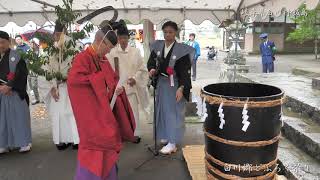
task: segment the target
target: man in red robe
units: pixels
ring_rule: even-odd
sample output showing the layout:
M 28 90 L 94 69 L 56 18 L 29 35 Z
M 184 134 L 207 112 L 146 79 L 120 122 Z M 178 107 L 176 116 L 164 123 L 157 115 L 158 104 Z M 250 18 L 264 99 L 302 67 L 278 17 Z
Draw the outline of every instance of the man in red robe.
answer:
M 84 51 L 78 54 L 73 61 L 72 67 L 69 72 L 67 82 L 70 99 L 77 125 L 80 139 L 78 154 L 78 165 L 75 180 L 117 180 L 116 165 L 122 145 L 122 140 L 135 141 L 134 134 L 135 125 L 134 117 L 123 87 L 117 87 L 118 80 L 116 75 L 105 56 L 117 43 L 117 38 L 116 34 L 113 30 L 111 25 L 108 24 L 97 32 L 93 44 Z M 118 96 L 115 105 L 111 108 L 110 103 L 114 93 Z

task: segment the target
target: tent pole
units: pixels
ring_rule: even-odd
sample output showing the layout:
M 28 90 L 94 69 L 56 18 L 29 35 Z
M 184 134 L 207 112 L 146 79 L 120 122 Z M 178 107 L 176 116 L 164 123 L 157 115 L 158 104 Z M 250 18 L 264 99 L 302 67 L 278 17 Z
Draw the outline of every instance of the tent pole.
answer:
M 48 3 L 44 1 L 38 0 L 29 0 L 40 4 L 41 4 L 45 6 L 47 6 L 55 8 L 56 6 Z

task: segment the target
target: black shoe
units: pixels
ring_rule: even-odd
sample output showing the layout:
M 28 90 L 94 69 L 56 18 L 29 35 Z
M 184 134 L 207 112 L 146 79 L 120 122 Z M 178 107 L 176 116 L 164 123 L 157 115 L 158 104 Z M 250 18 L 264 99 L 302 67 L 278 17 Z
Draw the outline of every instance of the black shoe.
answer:
M 132 143 L 139 144 L 141 141 L 141 137 L 137 136 L 134 137 L 136 138 L 135 141 Z
M 77 150 L 78 148 L 78 144 L 72 144 L 72 148 L 73 150 Z
M 30 103 L 33 105 L 35 105 L 41 102 L 38 100 L 37 101 Z
M 59 144 L 56 145 L 56 146 L 59 151 L 61 151 L 67 149 L 69 146 L 69 144 L 61 143 Z

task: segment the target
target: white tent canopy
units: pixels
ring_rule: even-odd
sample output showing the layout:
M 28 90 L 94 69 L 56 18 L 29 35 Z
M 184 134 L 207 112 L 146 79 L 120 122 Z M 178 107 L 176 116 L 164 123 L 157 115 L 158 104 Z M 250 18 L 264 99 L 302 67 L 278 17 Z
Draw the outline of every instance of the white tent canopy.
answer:
M 237 10 L 249 10 L 241 12 L 249 12 L 253 14 L 270 11 L 277 14 L 285 9 L 285 10 L 290 12 L 297 9 L 301 4 L 306 3 L 308 8 L 311 9 L 315 7 L 319 4 L 319 0 L 156 0 L 158 1 L 150 0 L 74 0 L 74 4 L 73 9 L 81 12 L 83 16 L 97 9 L 107 6 L 112 6 L 117 9 L 119 13 L 118 17 L 129 21 L 134 24 L 139 24 L 142 20 L 147 19 L 156 24 L 160 24 L 169 19 L 175 21 L 180 25 L 184 20 L 188 19 L 195 24 L 200 24 L 205 20 L 209 20 L 217 25 L 223 20 L 232 17 Z M 44 24 L 47 20 L 53 21 L 56 19 L 54 12 L 54 6 L 63 4 L 62 0 L 0 0 L 0 26 L 4 26 L 9 22 L 14 22 L 18 25 L 22 26 L 29 21 L 32 21 L 39 25 Z M 93 19 L 92 22 L 97 25 L 103 20 L 113 16 L 111 11 L 102 14 Z

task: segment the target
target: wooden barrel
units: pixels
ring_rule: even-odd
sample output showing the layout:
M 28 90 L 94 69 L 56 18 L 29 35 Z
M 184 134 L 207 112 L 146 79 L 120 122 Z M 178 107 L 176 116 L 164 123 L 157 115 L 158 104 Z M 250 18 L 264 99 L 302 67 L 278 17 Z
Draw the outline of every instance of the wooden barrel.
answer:
M 282 113 L 281 106 L 283 102 L 284 94 L 282 90 L 276 87 L 261 84 L 239 83 L 221 83 L 209 85 L 203 88 L 201 95 L 205 100 L 208 115 L 204 124 L 206 158 L 205 159 L 208 179 L 274 179 L 277 169 L 277 152 L 280 135 L 280 131 L 282 123 L 281 119 Z

